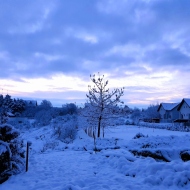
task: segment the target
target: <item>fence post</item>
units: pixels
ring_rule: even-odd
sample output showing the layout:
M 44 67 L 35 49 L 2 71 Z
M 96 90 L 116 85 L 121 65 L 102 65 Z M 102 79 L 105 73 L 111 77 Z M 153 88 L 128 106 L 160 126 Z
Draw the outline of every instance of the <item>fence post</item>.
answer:
M 28 170 L 28 164 L 29 150 L 29 145 L 30 147 L 32 143 L 28 141 L 27 141 L 26 154 L 26 173 Z

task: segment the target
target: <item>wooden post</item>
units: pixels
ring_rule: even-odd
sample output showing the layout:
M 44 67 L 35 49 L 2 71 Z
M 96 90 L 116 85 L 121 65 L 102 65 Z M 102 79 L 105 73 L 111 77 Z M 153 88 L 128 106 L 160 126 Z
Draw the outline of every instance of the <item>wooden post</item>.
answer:
M 29 150 L 29 145 L 30 147 L 32 143 L 28 141 L 27 141 L 26 154 L 26 173 L 28 170 L 28 164 Z

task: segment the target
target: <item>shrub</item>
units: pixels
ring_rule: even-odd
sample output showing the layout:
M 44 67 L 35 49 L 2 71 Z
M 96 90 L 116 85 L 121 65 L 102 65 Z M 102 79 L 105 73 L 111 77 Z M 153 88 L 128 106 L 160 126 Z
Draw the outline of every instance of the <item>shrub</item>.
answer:
M 189 132 L 190 130 L 190 128 L 186 126 L 182 125 L 184 124 L 178 123 L 153 123 L 141 122 L 137 125 L 150 128 L 152 128 L 165 129 L 173 131 L 184 131 Z
M 134 137 L 133 139 L 142 138 L 140 137 L 144 137 L 146 136 L 141 133 L 137 133 Z
M 0 125 L 0 181 L 3 181 L 3 179 L 7 179 L 10 176 L 18 173 L 21 172 L 24 167 L 24 157 L 23 144 L 22 140 L 19 137 L 20 133 L 12 126 L 8 124 L 2 124 L 4 125 Z
M 19 117 L 18 118 L 8 119 L 7 123 L 11 125 L 20 130 L 24 129 L 28 129 L 32 127 L 34 127 L 33 123 L 31 123 L 27 118 L 23 118 Z
M 38 112 L 37 112 L 35 116 L 36 121 L 37 125 L 41 126 L 45 126 L 50 124 L 52 118 L 53 118 L 51 114 L 51 111 L 49 110 L 42 110 Z
M 67 115 L 64 117 L 59 117 L 53 120 L 52 125 L 54 129 L 54 136 L 55 134 L 58 138 L 60 140 L 66 143 L 70 143 L 71 142 L 75 139 L 77 132 L 77 123 L 76 116 L 71 116 Z

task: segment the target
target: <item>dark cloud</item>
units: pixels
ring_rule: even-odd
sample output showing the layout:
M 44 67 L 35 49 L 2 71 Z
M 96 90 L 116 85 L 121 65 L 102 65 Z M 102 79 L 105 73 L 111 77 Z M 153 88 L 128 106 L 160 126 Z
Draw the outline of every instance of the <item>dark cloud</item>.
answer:
M 179 50 L 177 49 L 167 48 L 159 49 L 159 48 L 152 51 L 148 51 L 145 60 L 147 60 L 153 64 L 157 65 L 155 66 L 173 65 L 174 67 L 176 66 L 189 65 L 190 63 L 190 56 L 186 55 Z

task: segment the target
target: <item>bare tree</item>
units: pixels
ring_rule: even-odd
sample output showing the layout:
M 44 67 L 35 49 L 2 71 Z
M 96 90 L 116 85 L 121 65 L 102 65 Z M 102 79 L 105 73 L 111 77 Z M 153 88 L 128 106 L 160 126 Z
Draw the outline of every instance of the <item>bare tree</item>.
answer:
M 106 127 L 105 126 L 106 122 L 115 114 L 118 106 L 118 104 L 123 103 L 120 99 L 124 94 L 124 88 L 119 89 L 119 88 L 114 89 L 110 92 L 108 87 L 107 89 L 108 82 L 109 81 L 104 79 L 104 75 L 100 76 L 98 72 L 98 76 L 97 78 L 95 75 L 91 76 L 90 74 L 90 78 L 93 84 L 93 86 L 89 85 L 88 87 L 89 93 L 86 95 L 88 99 L 87 107 L 89 111 L 87 116 L 89 121 L 97 126 L 97 137 L 100 137 L 100 132 L 102 127 Z M 104 128 L 103 129 L 104 132 Z
M 158 111 L 157 112 L 159 105 L 160 104 L 153 105 L 155 104 L 150 104 L 148 108 L 146 109 L 144 114 L 146 119 L 160 118 L 160 115 Z
M 142 111 L 138 108 L 135 107 L 133 111 L 132 110 L 131 119 L 133 119 L 134 124 L 138 124 L 139 123 L 139 119 L 143 118 L 142 117 Z

